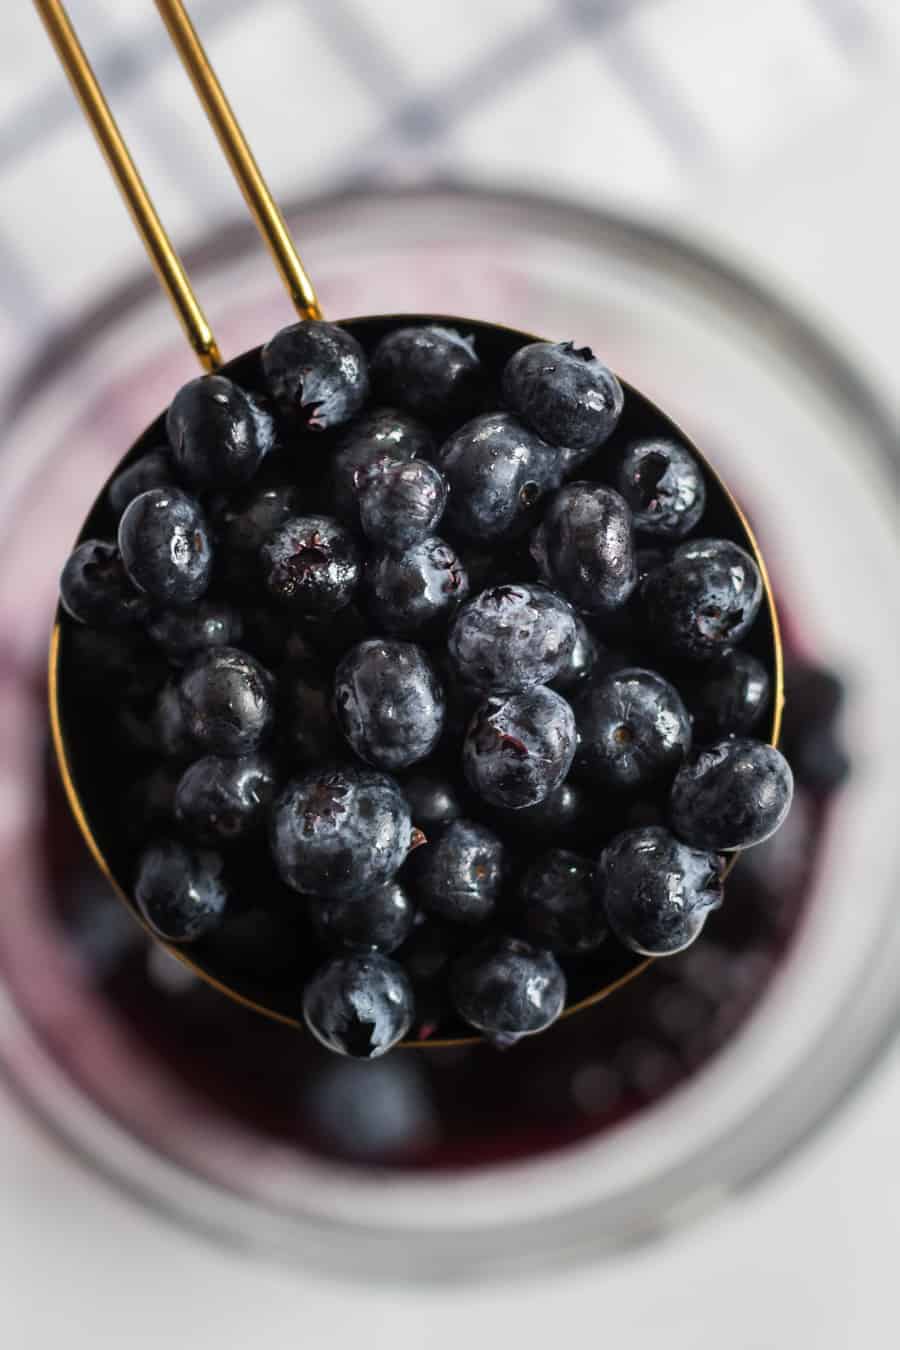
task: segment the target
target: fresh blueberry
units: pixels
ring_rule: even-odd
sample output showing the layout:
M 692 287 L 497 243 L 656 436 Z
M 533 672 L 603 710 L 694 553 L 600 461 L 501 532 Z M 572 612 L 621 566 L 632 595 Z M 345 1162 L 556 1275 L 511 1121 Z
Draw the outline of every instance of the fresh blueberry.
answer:
M 698 750 L 680 769 L 673 783 L 670 801 L 671 826 L 679 836 L 696 847 L 726 851 L 747 847 L 765 840 L 779 828 L 789 810 L 793 793 L 793 779 L 790 767 L 782 754 L 772 746 L 747 738 L 722 739 Z
M 537 946 L 548 948 L 559 955 L 577 957 L 596 950 L 607 936 L 606 912 L 595 894 L 594 877 L 595 865 L 591 859 L 565 849 L 552 849 L 535 860 L 521 878 L 519 894 L 523 909 L 523 923 L 528 939 Z
M 60 600 L 65 611 L 79 623 L 98 628 L 128 626 L 139 622 L 146 614 L 146 601 L 136 593 L 125 570 L 118 548 L 113 543 L 91 538 L 78 545 L 67 559 L 60 578 Z
M 370 764 L 393 771 L 407 767 L 426 758 L 440 739 L 445 715 L 444 692 L 424 651 L 415 644 L 394 640 L 371 638 L 353 647 L 341 660 L 335 674 L 335 705 L 337 720 L 350 746 L 358 756 Z
M 577 635 L 575 615 L 566 601 L 542 585 L 501 585 L 482 592 L 462 607 L 451 626 L 448 649 L 459 673 L 469 684 L 488 692 L 507 693 L 550 682 L 566 669 L 574 651 Z
M 641 533 L 669 540 L 682 539 L 699 521 L 705 508 L 706 490 L 702 471 L 696 459 L 684 446 L 669 438 L 649 437 L 632 442 L 626 449 L 614 476 L 614 485 L 632 508 L 635 529 Z
M 581 617 L 576 616 L 576 633 L 574 646 L 565 664 L 555 677 L 548 682 L 552 688 L 569 695 L 590 678 L 600 654 L 597 641 Z
M 652 671 L 632 667 L 619 670 L 598 678 L 576 694 L 572 704 L 578 731 L 577 770 L 597 786 L 621 792 L 634 793 L 674 777 L 691 745 L 691 725 L 688 713 L 677 690 L 663 677 Z
M 351 766 L 318 767 L 288 784 L 276 801 L 271 816 L 271 850 L 282 880 L 295 891 L 325 899 L 344 899 L 373 892 L 393 878 L 406 857 L 412 841 L 412 828 L 408 805 L 398 785 L 384 774 Z
M 331 491 L 336 514 L 344 521 L 354 526 L 359 524 L 358 496 L 360 488 L 372 477 L 395 463 L 431 457 L 435 449 L 433 438 L 429 430 L 414 418 L 393 408 L 376 408 L 360 415 L 342 432 L 330 465 Z
M 175 943 L 189 943 L 207 935 L 222 923 L 229 898 L 229 889 L 223 875 L 223 859 L 216 853 L 191 849 L 176 841 L 163 840 L 146 848 L 139 860 L 135 885 L 135 899 L 141 913 L 154 932 L 167 941 Z
M 212 549 L 203 512 L 196 499 L 176 488 L 159 487 L 147 491 L 132 500 L 123 513 L 118 528 L 118 545 L 128 575 L 135 586 L 158 605 L 190 605 L 201 598 L 209 585 L 212 568 Z
M 605 908 L 610 927 L 620 941 L 635 952 L 648 956 L 667 956 L 683 950 L 699 936 L 709 912 L 720 905 L 722 898 L 722 860 L 715 854 L 688 847 L 663 828 L 649 826 L 623 832 L 615 837 L 602 853 L 596 876 L 598 895 Z
M 693 718 L 695 740 L 707 741 L 730 735 L 746 736 L 759 722 L 770 703 L 770 679 L 763 664 L 748 652 L 734 650 L 704 668 L 695 678 L 682 682 L 685 700 Z
M 461 419 L 471 414 L 476 406 L 482 391 L 481 363 L 475 351 L 474 340 L 452 329 L 435 325 L 403 327 L 388 333 L 377 344 L 371 362 L 372 381 L 379 398 L 388 403 L 395 404 L 427 420 Z
M 538 342 L 523 346 L 508 361 L 502 376 L 502 392 L 506 404 L 527 422 L 542 438 L 555 446 L 589 450 L 597 449 L 613 432 L 621 415 L 624 402 L 623 390 L 616 376 L 594 356 L 589 347 L 575 348 L 573 343 Z
M 373 545 L 401 553 L 432 535 L 444 511 L 448 494 L 447 484 L 441 472 L 427 460 L 414 459 L 406 462 L 398 461 L 385 465 L 381 472 L 369 474 L 360 486 L 358 498 L 360 522 L 364 533 Z
M 178 783 L 174 804 L 176 820 L 190 838 L 200 844 L 224 845 L 246 840 L 262 828 L 276 788 L 274 765 L 266 755 L 257 752 L 235 758 L 208 755 L 196 761 L 187 768 Z
M 461 1017 L 499 1046 L 509 1046 L 524 1036 L 543 1031 L 561 1015 L 566 1002 L 566 979 L 552 952 L 509 937 L 501 937 L 489 940 L 458 960 L 452 970 L 450 986 L 452 1000 Z
M 469 586 L 466 570 L 455 551 L 443 539 L 433 536 L 398 554 L 386 552 L 375 554 L 367 563 L 364 576 L 364 591 L 368 610 L 376 624 L 391 634 L 425 634 L 445 624 L 468 594 Z
M 459 796 L 449 781 L 424 773 L 417 773 L 404 780 L 402 787 L 409 804 L 413 822 L 430 839 L 441 829 L 463 815 Z
M 582 785 L 567 779 L 538 803 L 518 810 L 498 809 L 492 813 L 497 825 L 505 836 L 513 832 L 525 843 L 530 844 L 536 841 L 544 845 L 555 843 L 574 843 L 591 836 L 592 804 Z
M 436 459 L 451 488 L 446 517 L 453 529 L 472 540 L 491 541 L 513 537 L 533 525 L 541 500 L 562 481 L 559 452 L 548 445 L 516 418 L 504 411 L 480 415 L 466 423 L 443 444 Z
M 637 578 L 631 511 L 623 498 L 611 488 L 587 482 L 575 482 L 557 491 L 548 504 L 542 521 L 532 534 L 532 553 L 545 580 L 564 594 L 576 608 L 593 615 L 605 615 L 622 607 L 635 589 Z
M 176 476 L 168 448 L 160 447 L 147 452 L 132 464 L 121 470 L 110 481 L 107 491 L 107 498 L 110 509 L 117 522 L 128 505 L 135 497 L 152 488 L 174 486 L 176 482 Z
M 358 548 L 350 532 L 330 516 L 308 515 L 288 519 L 267 538 L 260 551 L 265 583 L 272 598 L 299 616 L 330 615 L 346 606 L 352 598 L 361 574 L 361 562 Z
M 724 539 L 702 539 L 684 543 L 676 548 L 668 562 L 648 575 L 643 583 L 641 595 L 645 612 L 647 629 L 656 641 L 676 654 L 692 660 L 707 660 L 721 655 L 747 635 L 758 613 L 763 598 L 763 587 L 758 567 L 751 556 L 737 544 Z
M 181 478 L 199 489 L 247 483 L 256 472 L 262 461 L 275 447 L 276 434 L 273 417 L 254 396 L 223 375 L 211 374 L 192 379 L 177 392 L 167 412 L 166 428 L 176 469 Z
M 279 679 L 280 712 L 278 726 L 278 744 L 287 754 L 290 760 L 301 766 L 310 766 L 338 758 L 343 745 L 339 730 L 333 715 L 332 683 L 311 667 L 290 662 L 281 672 Z
M 433 839 L 413 854 L 410 867 L 411 882 L 417 899 L 428 912 L 454 923 L 473 925 L 481 923 L 492 916 L 502 887 L 505 873 L 505 850 L 500 838 L 485 826 L 466 819 L 454 819 Z
M 389 954 L 402 944 L 411 933 L 415 917 L 415 910 L 407 894 L 396 881 L 391 881 L 372 893 L 347 899 L 330 899 L 312 905 L 310 915 L 318 937 L 326 946 L 336 950 L 377 951 Z
M 398 963 L 379 953 L 337 957 L 318 970 L 305 987 L 303 998 L 303 1016 L 308 1029 L 327 1048 L 340 1054 L 362 1059 L 371 1059 L 381 1056 L 402 1040 L 411 1026 L 414 1014 L 414 999 L 412 987 L 404 970 Z
M 226 602 L 205 599 L 189 609 L 169 609 L 155 612 L 146 623 L 146 632 L 169 658 L 177 662 L 188 660 L 201 651 L 218 646 L 234 646 L 241 642 L 243 631 L 242 617 L 239 611 Z
M 200 654 L 184 671 L 178 683 L 178 693 L 187 734 L 198 749 L 209 754 L 228 756 L 244 755 L 259 747 L 269 735 L 274 721 L 273 680 L 269 672 L 253 657 L 237 648 L 217 647 Z
M 361 409 L 368 395 L 369 379 L 365 355 L 358 341 L 340 326 L 317 320 L 306 320 L 280 330 L 262 349 L 262 367 L 269 389 L 282 411 L 298 419 L 305 428 L 316 432 L 339 426 L 347 422 Z
M 253 589 L 261 574 L 260 553 L 261 546 L 278 528 L 297 515 L 298 497 L 297 489 L 291 484 L 278 484 L 258 489 L 237 504 L 228 504 L 217 521 L 219 550 L 217 561 L 222 564 L 223 579 L 230 589 L 243 593 Z
M 476 711 L 466 735 L 463 747 L 463 766 L 469 784 L 482 799 L 495 806 L 516 809 L 530 806 L 542 800 L 558 787 L 571 768 L 576 746 L 576 726 L 571 707 L 559 694 L 543 686 L 536 686 L 521 693 L 489 699 Z

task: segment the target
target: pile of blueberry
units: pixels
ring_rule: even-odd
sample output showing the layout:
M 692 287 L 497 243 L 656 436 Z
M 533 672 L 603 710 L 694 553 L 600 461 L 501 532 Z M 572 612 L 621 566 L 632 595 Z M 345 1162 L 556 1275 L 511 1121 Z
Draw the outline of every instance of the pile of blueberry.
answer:
M 66 562 L 60 586 L 67 632 L 78 648 L 80 692 L 102 715 L 121 779 L 105 786 L 133 862 L 133 898 L 149 925 L 169 943 L 206 945 L 223 934 L 285 971 L 295 950 L 279 938 L 288 912 L 308 973 L 296 995 L 309 1029 L 333 1051 L 372 1058 L 410 1034 L 425 1037 L 454 1015 L 501 1046 L 548 1027 L 565 1008 L 568 981 L 590 979 L 611 950 L 660 957 L 685 949 L 721 900 L 725 853 L 765 840 L 785 819 L 793 789 L 790 769 L 778 751 L 751 736 L 770 704 L 769 674 L 744 643 L 760 610 L 764 588 L 754 558 L 732 539 L 703 533 L 708 486 L 698 461 L 663 422 L 631 435 L 622 385 L 585 347 L 524 341 L 501 363 L 489 361 L 471 336 L 425 321 L 385 330 L 367 351 L 347 329 L 319 321 L 284 328 L 261 351 L 254 388 L 217 374 L 193 380 L 177 393 L 165 417 L 166 444 L 145 449 L 114 477 L 92 519 L 108 524 L 107 536 L 84 539 Z

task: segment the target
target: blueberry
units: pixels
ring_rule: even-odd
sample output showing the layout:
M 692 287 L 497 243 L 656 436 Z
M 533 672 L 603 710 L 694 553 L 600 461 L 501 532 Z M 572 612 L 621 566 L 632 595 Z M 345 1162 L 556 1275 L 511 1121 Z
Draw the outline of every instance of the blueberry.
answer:
M 532 534 L 532 553 L 545 580 L 564 594 L 576 608 L 593 615 L 605 615 L 622 607 L 635 589 L 637 578 L 631 511 L 623 498 L 612 489 L 592 483 L 575 482 L 557 491 L 548 504 L 542 521 Z
M 463 767 L 470 785 L 481 798 L 496 806 L 518 809 L 537 803 L 559 786 L 571 768 L 576 746 L 575 720 L 570 706 L 560 695 L 543 686 L 536 686 L 521 693 L 489 699 L 477 710 L 467 732 L 463 747 Z
M 567 667 L 575 647 L 577 633 L 575 615 L 565 600 L 541 585 L 501 585 L 482 592 L 461 608 L 452 625 L 449 637 L 449 650 L 460 675 L 472 685 L 486 691 L 501 693 L 518 691 L 553 680 Z
M 202 653 L 185 669 L 178 682 L 178 691 L 186 732 L 195 746 L 206 753 L 228 756 L 243 755 L 260 746 L 269 735 L 274 721 L 273 684 L 272 676 L 255 658 L 237 648 L 217 647 Z
M 390 958 L 377 953 L 338 957 L 319 969 L 307 984 L 303 996 L 303 1016 L 308 1029 L 328 1049 L 354 1058 L 371 1059 L 385 1054 L 407 1034 L 414 1016 L 414 998 L 411 984 L 402 967 Z
M 164 840 L 147 847 L 139 859 L 135 887 L 135 899 L 141 914 L 156 934 L 173 943 L 192 942 L 212 932 L 222 922 L 229 899 L 229 890 L 223 875 L 222 857 L 213 852 L 193 850 L 176 841 Z
M 752 557 L 738 545 L 724 539 L 702 539 L 684 543 L 675 549 L 669 561 L 646 576 L 641 593 L 648 631 L 655 640 L 676 654 L 694 660 L 706 660 L 719 656 L 747 636 L 759 610 L 764 595 L 760 573 Z
M 393 878 L 406 856 L 411 843 L 412 829 L 408 805 L 398 785 L 386 775 L 353 766 L 318 767 L 288 784 L 275 803 L 272 813 L 271 844 L 273 857 L 284 882 L 294 890 L 325 899 L 344 899 L 373 892 Z
M 274 420 L 254 396 L 223 375 L 211 374 L 192 379 L 177 392 L 167 412 L 166 428 L 176 469 L 180 477 L 198 489 L 246 483 L 256 472 L 262 461 L 275 447 L 276 436 Z
M 451 487 L 446 516 L 451 527 L 468 538 L 483 541 L 511 538 L 534 523 L 541 500 L 561 482 L 560 454 L 509 413 L 495 412 L 476 417 L 461 427 L 439 449 L 437 461 Z
M 332 687 L 330 681 L 313 669 L 290 663 L 281 673 L 279 680 L 280 712 L 278 726 L 278 744 L 293 762 L 305 766 L 339 758 L 343 743 L 332 710 Z
M 327 946 L 339 950 L 392 952 L 404 942 L 412 930 L 415 917 L 415 910 L 407 894 L 396 881 L 390 881 L 374 892 L 346 899 L 331 899 L 312 905 L 310 913 L 318 938 Z
M 426 420 L 462 419 L 474 411 L 481 394 L 482 382 L 481 364 L 475 351 L 474 340 L 452 329 L 435 325 L 403 327 L 388 333 L 378 342 L 372 357 L 371 369 L 373 385 L 380 399 L 401 407 Z
M 770 703 L 770 679 L 763 664 L 747 652 L 735 650 L 706 667 L 695 678 L 682 683 L 685 700 L 694 720 L 695 740 L 712 740 L 729 735 L 746 735 L 758 724 Z
M 276 787 L 274 767 L 268 756 L 258 752 L 235 758 L 208 755 L 196 761 L 187 768 L 178 783 L 174 803 L 176 820 L 190 838 L 201 844 L 224 845 L 244 840 L 260 831 L 265 821 Z
M 448 494 L 447 483 L 439 469 L 425 459 L 387 463 L 380 472 L 369 474 L 360 486 L 358 500 L 360 521 L 363 531 L 373 545 L 401 553 L 432 535 L 444 512 Z
M 368 369 L 362 347 L 352 335 L 340 326 L 317 320 L 306 320 L 282 329 L 263 347 L 261 355 L 263 370 L 269 389 L 282 411 L 297 418 L 308 429 L 316 432 L 339 426 L 349 421 L 365 403 L 369 387 Z
M 445 712 L 444 692 L 424 651 L 414 644 L 395 640 L 373 638 L 356 645 L 341 659 L 335 674 L 335 705 L 337 720 L 350 746 L 359 757 L 377 767 L 393 770 L 405 768 L 427 757 L 437 744 L 443 728 Z
M 597 886 L 611 929 L 622 943 L 635 952 L 649 956 L 666 956 L 681 951 L 698 937 L 709 912 L 720 905 L 722 898 L 722 860 L 714 854 L 689 847 L 663 828 L 649 826 L 623 832 L 615 837 L 602 853 L 597 872 Z
M 577 769 L 599 787 L 633 793 L 673 778 L 691 747 L 691 725 L 688 713 L 677 690 L 663 677 L 652 671 L 631 667 L 602 676 L 577 693 L 572 704 L 578 731 Z
M 545 947 L 560 955 L 575 957 L 597 950 L 607 936 L 606 912 L 595 894 L 594 877 L 595 865 L 591 859 L 567 850 L 554 849 L 538 857 L 526 871 L 520 882 L 519 895 L 523 908 L 523 922 L 528 939 L 539 947 Z
M 454 923 L 473 925 L 481 923 L 492 916 L 503 885 L 506 860 L 504 846 L 499 837 L 485 826 L 466 819 L 456 819 L 412 856 L 410 867 L 411 882 L 417 899 L 427 911 Z
M 152 488 L 176 485 L 176 475 L 168 449 L 161 446 L 147 452 L 133 463 L 118 472 L 109 483 L 107 497 L 110 509 L 117 522 L 128 505 L 135 497 Z
M 416 773 L 405 780 L 401 786 L 409 804 L 413 822 L 430 839 L 443 827 L 462 816 L 462 807 L 458 794 L 449 781 L 424 773 Z
M 315 515 L 290 518 L 267 538 L 260 551 L 265 584 L 272 598 L 299 616 L 330 615 L 346 606 L 352 598 L 361 574 L 361 563 L 358 547 L 348 530 L 331 517 Z
M 552 952 L 509 937 L 501 937 L 489 940 L 456 962 L 451 975 L 450 989 L 453 1002 L 460 1016 L 469 1024 L 500 1046 L 509 1046 L 524 1036 L 543 1031 L 561 1015 L 566 1001 L 566 979 Z
M 146 601 L 136 593 L 127 576 L 118 548 L 113 543 L 91 538 L 76 546 L 65 563 L 60 580 L 60 600 L 65 611 L 77 622 L 96 628 L 128 626 L 139 622 L 146 613 Z
M 766 839 L 778 829 L 788 812 L 793 794 L 793 779 L 790 767 L 782 754 L 772 746 L 747 738 L 723 739 L 699 750 L 682 766 L 673 783 L 670 801 L 671 826 L 679 836 L 696 847 L 726 851 L 750 846 Z
M 360 487 L 373 475 L 396 463 L 431 457 L 435 448 L 431 432 L 414 418 L 393 408 L 376 408 L 360 415 L 342 432 L 330 464 L 331 491 L 335 512 L 342 520 L 355 526 L 359 523 L 358 496 Z
M 176 488 L 159 487 L 147 491 L 132 500 L 122 515 L 118 529 L 118 545 L 127 572 L 133 584 L 158 605 L 190 605 L 201 598 L 209 585 L 212 568 L 212 550 L 203 511 L 196 499 Z
M 469 584 L 466 570 L 453 548 L 437 536 L 432 536 L 398 554 L 385 552 L 374 555 L 367 564 L 364 576 L 364 590 L 366 606 L 376 624 L 389 633 L 416 635 L 432 631 L 448 620 L 468 594 Z
M 505 835 L 513 831 L 527 844 L 537 841 L 542 844 L 578 841 L 584 836 L 590 837 L 592 815 L 591 804 L 582 785 L 567 779 L 538 803 L 518 810 L 498 809 L 492 815 Z
M 261 574 L 260 553 L 261 546 L 278 528 L 297 515 L 298 497 L 297 489 L 291 484 L 278 484 L 258 489 L 239 503 L 228 505 L 217 520 L 220 560 L 223 565 L 224 579 L 229 587 L 241 592 L 251 591 Z
M 546 441 L 556 446 L 595 450 L 612 434 L 622 413 L 624 398 L 622 387 L 614 374 L 596 358 L 589 347 L 577 348 L 570 342 L 557 343 L 537 342 L 521 347 L 508 361 L 502 376 L 502 392 L 506 404 L 521 417 Z
M 581 617 L 576 616 L 576 628 L 575 643 L 567 660 L 556 676 L 548 682 L 552 687 L 561 692 L 569 694 L 587 681 L 590 677 L 600 654 L 597 641 Z
M 614 477 L 614 485 L 632 508 L 635 529 L 639 532 L 669 540 L 681 539 L 697 525 L 705 509 L 706 493 L 702 470 L 694 456 L 682 445 L 672 439 L 661 437 L 649 437 L 632 442 L 626 449 Z
M 190 609 L 182 610 L 173 609 L 156 611 L 147 622 L 146 631 L 151 638 L 173 661 L 184 661 L 209 648 L 219 646 L 233 646 L 240 643 L 243 631 L 241 613 L 227 602 L 204 599 Z

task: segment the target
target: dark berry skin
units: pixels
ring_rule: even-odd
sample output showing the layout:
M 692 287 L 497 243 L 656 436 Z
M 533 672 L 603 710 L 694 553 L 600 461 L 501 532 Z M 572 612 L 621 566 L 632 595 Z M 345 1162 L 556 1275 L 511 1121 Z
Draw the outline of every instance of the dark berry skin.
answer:
M 668 438 L 650 437 L 632 442 L 626 449 L 614 477 L 614 485 L 628 503 L 633 513 L 634 527 L 638 532 L 667 540 L 679 540 L 689 533 L 701 519 L 706 504 L 706 490 L 702 471 L 695 457 L 681 444 Z
M 646 956 L 669 956 L 684 949 L 699 936 L 709 912 L 721 905 L 723 861 L 715 854 L 688 847 L 662 827 L 649 826 L 625 831 L 614 838 L 601 855 L 596 877 L 598 897 L 603 901 L 610 927 L 618 939 L 631 950 Z
M 529 940 L 539 947 L 545 947 L 560 955 L 572 957 L 582 956 L 597 949 L 608 935 L 605 911 L 595 892 L 594 880 L 595 864 L 591 859 L 564 849 L 553 849 L 535 860 L 526 871 L 519 884 L 519 895 L 523 910 L 524 929 Z
M 624 399 L 622 388 L 615 375 L 594 356 L 590 348 L 575 348 L 572 342 L 557 343 L 539 342 L 521 347 L 508 361 L 502 376 L 502 391 L 505 403 L 544 439 L 555 446 L 594 451 L 611 435 L 621 415 Z
M 146 600 L 136 593 L 124 568 L 118 548 L 112 542 L 90 539 L 76 546 L 64 565 L 60 580 L 60 601 L 67 614 L 79 623 L 98 628 L 126 627 L 140 622 L 147 610 Z
M 163 840 L 147 848 L 139 859 L 134 892 L 137 905 L 143 917 L 156 934 L 171 943 L 188 943 L 210 934 L 222 922 L 229 899 L 229 891 L 223 875 L 222 857 L 213 852 L 193 850 L 174 840 Z
M 118 546 L 131 583 L 158 605 L 189 606 L 201 598 L 209 585 L 212 569 L 212 548 L 203 511 L 196 499 L 179 489 L 160 487 L 146 491 L 132 500 L 122 515 L 118 529 Z
M 385 335 L 376 346 L 371 363 L 372 381 L 378 397 L 388 403 L 395 404 L 428 421 L 464 418 L 474 411 L 480 397 L 482 385 L 481 364 L 475 351 L 473 339 L 454 330 L 435 325 L 400 328 Z
M 569 696 L 589 679 L 600 654 L 597 641 L 581 617 L 576 616 L 576 632 L 575 643 L 567 660 L 556 676 L 548 682 L 552 688 Z
M 427 773 L 416 773 L 405 779 L 402 788 L 409 804 L 414 825 L 425 833 L 428 839 L 432 839 L 438 831 L 463 815 L 461 802 L 454 788 L 447 780 L 434 777 Z
M 279 874 L 291 889 L 324 899 L 351 898 L 373 892 L 392 879 L 405 859 L 413 838 L 408 804 L 396 782 L 384 774 L 349 765 L 316 768 L 288 784 L 275 803 L 271 819 L 271 849 Z
M 209 374 L 191 380 L 177 392 L 167 412 L 166 428 L 178 477 L 199 489 L 238 485 L 248 482 L 256 472 L 265 456 L 275 448 L 276 435 L 274 419 L 255 397 L 221 374 Z
M 577 632 L 575 615 L 566 601 L 542 585 L 499 585 L 482 592 L 462 607 L 453 622 L 449 636 L 449 651 L 460 676 L 471 685 L 491 693 L 514 692 L 553 680 L 567 667 L 575 647 Z
M 610 614 L 625 605 L 637 585 L 637 575 L 631 511 L 624 499 L 612 489 L 592 483 L 575 482 L 555 493 L 548 504 L 542 521 L 533 533 L 531 551 L 545 580 L 568 598 L 576 608 L 592 615 Z
M 415 459 L 407 462 L 399 461 L 385 465 L 380 472 L 370 473 L 360 486 L 358 500 L 360 522 L 364 533 L 374 546 L 397 552 L 403 552 L 433 534 L 443 514 L 447 502 L 448 488 L 442 472 L 426 460 Z
M 306 429 L 316 432 L 339 426 L 349 421 L 365 403 L 369 388 L 367 363 L 362 347 L 351 334 L 339 326 L 318 320 L 306 320 L 282 329 L 263 347 L 261 355 L 263 370 L 270 391 L 282 411 L 299 421 Z
M 516 810 L 533 805 L 547 796 L 559 786 L 571 768 L 576 746 L 575 720 L 571 707 L 559 694 L 543 686 L 537 686 L 520 693 L 489 699 L 477 709 L 467 732 L 463 746 L 463 768 L 470 786 L 484 800 L 493 805 Z
M 360 643 L 344 655 L 335 672 L 334 696 L 337 721 L 350 746 L 359 757 L 374 766 L 393 771 L 405 768 L 426 758 L 440 739 L 445 717 L 445 699 L 443 689 L 423 649 L 414 644 L 396 640 L 372 638 Z
M 509 413 L 495 412 L 479 416 L 466 423 L 444 443 L 438 453 L 437 461 L 451 488 L 445 517 L 452 529 L 470 539 L 480 541 L 512 538 L 528 529 L 535 521 L 541 500 L 561 482 L 560 454 Z
M 276 787 L 274 765 L 269 757 L 258 752 L 235 758 L 210 755 L 197 760 L 186 769 L 176 788 L 174 806 L 176 821 L 190 838 L 200 844 L 223 846 L 245 840 L 262 830 Z
M 201 651 L 218 646 L 235 646 L 241 642 L 243 627 L 240 611 L 225 602 L 205 599 L 189 609 L 183 610 L 172 609 L 156 611 L 147 621 L 146 630 L 150 638 L 174 663 L 188 660 Z
M 146 453 L 131 465 L 123 469 L 111 480 L 107 492 L 107 499 L 111 511 L 117 522 L 127 506 L 135 497 L 152 488 L 176 485 L 177 478 L 168 448 L 160 447 Z
M 379 951 L 389 955 L 404 942 L 412 930 L 415 918 L 415 909 L 408 895 L 395 880 L 375 891 L 360 897 L 327 900 L 311 905 L 310 915 L 316 933 L 322 943 L 333 950 L 346 950 L 364 952 Z
M 411 1026 L 414 1014 L 414 999 L 412 987 L 403 969 L 398 963 L 379 953 L 337 957 L 319 969 L 307 984 L 303 996 L 303 1016 L 307 1027 L 318 1040 L 329 1049 L 340 1054 L 362 1059 L 372 1059 L 383 1055 L 404 1037 Z
M 453 548 L 438 536 L 431 536 L 401 553 L 382 552 L 371 557 L 366 565 L 363 586 L 366 607 L 377 625 L 390 634 L 428 634 L 448 621 L 469 592 L 469 582 L 465 568 Z
M 771 685 L 767 671 L 761 662 L 747 652 L 735 649 L 707 667 L 693 679 L 682 682 L 685 701 L 693 717 L 695 741 L 707 741 L 730 735 L 744 736 L 754 729 L 769 706 Z
M 493 914 L 503 883 L 506 863 L 504 845 L 498 836 L 485 826 L 466 819 L 455 819 L 445 829 L 415 852 L 411 861 L 410 876 L 416 898 L 428 912 L 454 923 L 473 925 L 483 922 Z
M 574 843 L 585 837 L 590 841 L 593 828 L 594 811 L 588 794 L 582 785 L 567 779 L 538 803 L 518 810 L 495 810 L 492 817 L 505 838 L 511 831 L 519 836 L 523 844 L 532 844 L 536 841 L 546 845 L 563 842 Z
M 746 637 L 758 613 L 763 597 L 761 576 L 753 558 L 742 548 L 728 540 L 702 539 L 684 543 L 676 548 L 667 563 L 649 573 L 642 585 L 641 595 L 647 630 L 655 640 L 674 653 L 690 660 L 709 660 L 721 655 Z
M 395 463 L 431 457 L 436 447 L 430 431 L 414 418 L 393 408 L 377 408 L 361 414 L 342 432 L 330 465 L 331 493 L 335 512 L 344 521 L 355 527 L 359 525 L 358 496 L 361 486 L 374 474 Z
M 185 669 L 178 682 L 178 694 L 187 735 L 198 750 L 215 755 L 240 756 L 258 748 L 269 737 L 274 721 L 274 689 L 272 676 L 255 658 L 237 648 L 221 647 L 210 649 L 199 656 Z
M 793 778 L 790 767 L 782 754 L 772 746 L 746 737 L 720 740 L 699 750 L 683 765 L 673 783 L 670 800 L 670 816 L 673 830 L 688 843 L 697 847 L 725 851 L 747 847 L 765 840 L 779 828 L 788 812 L 793 794 Z
M 689 715 L 677 690 L 661 676 L 649 670 L 628 667 L 598 678 L 576 694 L 572 704 L 578 730 L 577 770 L 595 785 L 616 791 L 634 793 L 673 778 L 691 747 L 691 725 Z
M 260 554 L 265 584 L 272 598 L 299 617 L 333 614 L 350 603 L 361 575 L 361 561 L 358 546 L 348 530 L 331 517 L 315 515 L 291 518 L 273 532 L 261 547 Z
M 285 522 L 297 516 L 298 492 L 292 484 L 280 484 L 257 490 L 237 505 L 228 505 L 217 521 L 220 559 L 223 565 L 224 577 L 229 587 L 246 593 L 259 580 L 261 573 L 259 553 L 262 545 Z
M 302 766 L 309 766 L 338 758 L 344 745 L 333 715 L 332 683 L 314 669 L 289 664 L 279 675 L 279 695 L 280 703 L 277 738 L 278 747 L 285 751 L 292 762 Z
M 465 1021 L 500 1046 L 509 1046 L 524 1036 L 543 1031 L 557 1019 L 563 1010 L 566 998 L 566 979 L 552 952 L 509 936 L 489 940 L 454 963 L 450 981 L 451 998 L 458 1013 Z

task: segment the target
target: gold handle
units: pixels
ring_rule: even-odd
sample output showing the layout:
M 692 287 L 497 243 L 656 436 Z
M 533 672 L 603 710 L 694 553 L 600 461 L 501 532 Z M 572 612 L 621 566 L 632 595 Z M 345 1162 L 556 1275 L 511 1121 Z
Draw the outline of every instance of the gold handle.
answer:
M 128 207 L 162 285 L 178 315 L 188 339 L 202 366 L 208 371 L 215 370 L 221 362 L 220 353 L 210 326 L 188 279 L 180 259 L 161 222 L 64 8 L 58 0 L 34 0 L 35 5 Z

